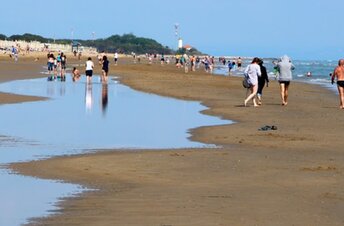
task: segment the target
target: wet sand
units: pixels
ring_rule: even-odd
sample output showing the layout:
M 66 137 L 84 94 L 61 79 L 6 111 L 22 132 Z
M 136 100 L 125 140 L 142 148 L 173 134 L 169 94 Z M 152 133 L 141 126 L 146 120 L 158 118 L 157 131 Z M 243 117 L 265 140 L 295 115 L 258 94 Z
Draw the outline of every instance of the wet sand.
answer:
M 26 79 L 31 78 L 37 78 L 45 75 L 40 74 L 41 69 L 43 64 L 34 61 L 34 59 L 32 58 L 25 57 L 25 60 L 20 60 L 19 62 L 15 63 L 8 58 L 10 57 L 6 56 L 0 55 L 0 82 L 4 82 L 14 80 Z M 0 93 L 0 104 L 6 104 L 22 102 L 33 101 L 43 100 L 47 98 L 45 98 L 16 95 L 5 93 Z
M 110 74 L 120 76 L 121 82 L 135 89 L 182 99 L 200 101 L 209 108 L 204 113 L 236 121 L 236 124 L 194 129 L 192 133 L 192 140 L 220 145 L 218 149 L 152 150 L 104 150 L 96 153 L 67 157 L 59 157 L 41 161 L 14 164 L 10 167 L 21 174 L 44 178 L 63 180 L 84 185 L 99 190 L 86 193 L 80 197 L 67 199 L 61 202 L 62 212 L 47 218 L 33 219 L 32 225 L 278 225 L 343 225 L 344 191 L 343 168 L 344 164 L 342 131 L 344 124 L 344 111 L 338 109 L 338 98 L 336 94 L 315 85 L 309 85 L 295 82 L 291 84 L 289 105 L 283 108 L 280 104 L 278 84 L 273 80 L 269 87 L 264 89 L 263 105 L 259 108 L 243 107 L 245 92 L 241 85 L 241 79 L 236 78 L 211 75 L 200 72 L 186 74 L 182 71 L 170 66 L 140 64 L 134 65 L 128 63 L 124 65 L 111 66 Z M 257 131 L 264 125 L 277 125 L 278 131 Z M 32 66 L 32 71 L 33 75 L 36 69 Z

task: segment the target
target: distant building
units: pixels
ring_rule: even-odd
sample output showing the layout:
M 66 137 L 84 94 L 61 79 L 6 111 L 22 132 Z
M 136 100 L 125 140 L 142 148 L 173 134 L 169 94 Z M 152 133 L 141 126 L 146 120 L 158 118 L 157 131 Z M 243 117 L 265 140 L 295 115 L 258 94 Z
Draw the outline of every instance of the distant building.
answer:
M 79 52 L 80 46 L 81 48 L 81 43 L 77 42 L 78 41 L 73 41 L 71 44 L 72 48 L 72 52 L 77 51 L 75 52 Z
M 187 44 L 183 47 L 183 48 L 189 51 L 192 49 L 192 46 Z

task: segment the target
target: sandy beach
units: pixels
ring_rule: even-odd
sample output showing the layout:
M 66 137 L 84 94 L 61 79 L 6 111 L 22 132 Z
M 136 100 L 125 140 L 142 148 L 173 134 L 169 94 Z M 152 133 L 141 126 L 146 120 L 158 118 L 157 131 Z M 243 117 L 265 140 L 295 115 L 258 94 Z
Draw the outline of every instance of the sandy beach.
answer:
M 344 207 L 343 176 L 344 157 L 342 154 L 344 142 L 342 132 L 344 123 L 343 110 L 339 110 L 337 94 L 316 85 L 292 82 L 288 107 L 281 106 L 278 83 L 274 80 L 264 91 L 263 104 L 260 108 L 242 107 L 246 91 L 242 86 L 240 78 L 212 75 L 199 71 L 186 74 L 172 65 L 148 64 L 144 62 L 140 64 L 122 63 L 117 66 L 111 65 L 110 75 L 119 76 L 122 83 L 137 90 L 180 99 L 198 101 L 210 108 L 202 113 L 236 121 L 234 124 L 193 129 L 191 139 L 202 143 L 219 145 L 214 149 L 131 150 L 101 150 L 91 154 L 52 158 L 47 160 L 13 164 L 8 167 L 21 174 L 41 178 L 62 180 L 78 184 L 97 190 L 84 193 L 79 197 L 65 199 L 60 202 L 61 211 L 46 218 L 32 219 L 31 225 L 144 225 L 150 226 L 203 225 L 344 225 L 344 217 L 342 211 Z M 36 63 L 33 57 L 20 58 L 16 64 L 5 57 L 0 57 L 0 82 L 19 79 L 41 77 L 42 66 L 46 64 L 44 56 Z M 0 93 L 0 104 L 41 100 L 45 98 L 22 96 Z M 279 129 L 275 131 L 257 131 L 264 125 L 275 125 Z M 71 57 L 69 63 L 82 63 Z M 100 68 L 97 64 L 96 72 L 100 73 Z

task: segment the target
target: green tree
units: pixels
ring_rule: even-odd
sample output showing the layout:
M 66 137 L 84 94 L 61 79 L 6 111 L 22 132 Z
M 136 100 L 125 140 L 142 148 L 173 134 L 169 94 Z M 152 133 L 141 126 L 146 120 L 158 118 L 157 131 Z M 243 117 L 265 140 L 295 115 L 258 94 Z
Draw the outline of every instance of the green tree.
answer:
M 6 40 L 7 38 L 7 36 L 2 34 L 0 34 L 0 40 Z

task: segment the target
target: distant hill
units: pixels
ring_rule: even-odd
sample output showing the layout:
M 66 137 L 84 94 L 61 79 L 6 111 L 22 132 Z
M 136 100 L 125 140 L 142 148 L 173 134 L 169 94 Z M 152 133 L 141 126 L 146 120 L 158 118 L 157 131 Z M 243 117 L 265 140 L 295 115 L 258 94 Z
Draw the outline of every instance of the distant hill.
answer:
M 114 35 L 105 39 L 87 40 L 73 40 L 79 43 L 84 46 L 95 47 L 99 51 L 114 52 L 118 51 L 120 53 L 129 53 L 134 52 L 137 54 L 153 53 L 158 53 L 171 54 L 175 52 L 166 46 L 164 46 L 156 41 L 148 38 L 138 37 L 132 34 L 125 34 L 121 36 L 119 35 Z M 30 42 L 31 41 L 38 41 L 42 43 L 52 43 L 54 42 L 58 44 L 71 44 L 72 40 L 70 39 L 55 39 L 47 38 L 37 35 L 26 33 L 22 35 L 13 35 L 8 37 L 0 33 L 0 40 L 21 40 Z
M 1 34 L 0 35 L 0 40 L 4 40 L 8 38 L 4 35 L 2 34 Z
M 92 46 L 96 47 L 99 51 L 116 52 L 125 53 L 129 53 L 134 52 L 139 54 L 150 53 L 160 53 L 169 54 L 173 52 L 171 49 L 166 46 L 164 46 L 152 39 L 137 37 L 132 34 L 125 34 L 121 36 L 119 35 L 114 35 L 105 39 L 89 40 L 83 41 L 85 40 L 78 40 L 82 45 L 87 46 Z
M 168 47 L 169 46 L 164 46 L 156 41 L 148 38 L 138 37 L 132 34 L 125 34 L 121 36 L 119 35 L 114 35 L 109 37 L 105 39 L 87 40 L 72 40 L 78 42 L 82 45 L 88 47 L 95 47 L 99 52 L 103 51 L 110 52 L 114 52 L 125 53 L 129 54 L 133 52 L 137 54 L 143 54 L 147 53 L 156 54 L 173 54 L 178 53 L 178 54 L 186 52 L 189 54 L 200 55 L 204 54 L 193 47 L 190 51 L 186 51 L 186 49 L 181 49 L 176 52 Z M 71 39 L 57 39 L 47 38 L 37 35 L 26 33 L 22 35 L 14 35 L 7 37 L 6 35 L 0 34 L 0 40 L 20 40 L 29 42 L 32 41 L 37 41 L 43 43 L 69 44 L 73 43 Z

